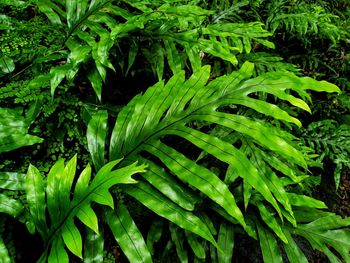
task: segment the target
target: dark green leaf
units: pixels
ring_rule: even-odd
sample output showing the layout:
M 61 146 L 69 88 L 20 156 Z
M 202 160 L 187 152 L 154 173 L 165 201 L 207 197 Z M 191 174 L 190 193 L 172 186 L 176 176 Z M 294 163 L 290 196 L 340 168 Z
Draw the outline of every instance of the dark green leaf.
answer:
M 169 225 L 169 229 L 171 234 L 171 238 L 175 245 L 176 249 L 177 255 L 181 263 L 187 263 L 188 261 L 188 255 L 186 250 L 184 247 L 184 233 L 182 229 L 180 229 L 175 225 L 171 223 Z
M 221 249 L 217 251 L 218 257 L 218 262 L 221 263 L 229 263 L 232 261 L 234 244 L 234 230 L 233 225 L 230 224 L 225 222 L 221 222 L 220 228 L 218 236 L 218 247 Z
M 258 232 L 260 245 L 264 261 L 265 262 L 277 263 L 281 263 L 283 262 L 281 253 L 276 240 L 272 233 L 267 229 L 258 223 L 257 222 L 257 226 Z
M 16 173 L 8 172 L 0 172 L 0 188 L 10 190 L 23 190 L 24 188 L 25 174 Z
M 123 204 L 119 203 L 115 211 L 110 210 L 107 214 L 107 220 L 108 224 L 111 229 L 116 240 L 130 262 L 152 262 L 151 255 L 142 236 L 133 220 L 130 215 L 128 211 Z
M 25 184 L 25 188 L 27 200 L 29 207 L 29 209 L 33 219 L 33 221 L 39 233 L 44 237 L 47 235 L 48 228 L 46 224 L 46 218 L 45 211 L 46 207 L 45 196 L 44 183 L 39 170 L 32 165 L 30 165 L 26 176 Z
M 84 263 L 96 263 L 101 262 L 103 261 L 104 253 L 104 237 L 101 233 L 99 234 L 96 233 L 87 228 L 86 229 L 86 238 L 84 244 Z
M 146 183 L 140 182 L 131 187 L 126 185 L 122 187 L 127 193 L 136 199 L 140 201 L 143 205 L 147 207 L 159 215 L 178 225 L 179 226 L 196 234 L 216 245 L 216 243 L 209 230 L 207 226 L 196 216 L 192 213 L 185 210 L 170 201 Z
M 6 56 L 2 56 L 0 59 L 0 70 L 5 73 L 10 73 L 14 71 L 15 70 L 15 66 L 14 61 L 10 58 Z
M 105 163 L 104 152 L 105 154 L 105 142 L 107 131 L 107 124 L 108 116 L 107 111 L 100 111 L 93 115 L 89 123 L 87 131 L 87 138 L 89 151 L 96 169 L 99 170 Z

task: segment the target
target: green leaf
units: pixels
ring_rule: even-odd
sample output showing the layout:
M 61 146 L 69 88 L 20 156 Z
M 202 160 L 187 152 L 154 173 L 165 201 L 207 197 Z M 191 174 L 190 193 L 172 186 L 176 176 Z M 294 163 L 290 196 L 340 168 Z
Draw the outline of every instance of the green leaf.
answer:
M 199 42 L 199 47 L 204 51 L 202 52 L 210 53 L 208 54 L 215 56 L 213 57 L 218 57 L 229 62 L 233 65 L 237 65 L 238 61 L 236 57 L 231 51 L 229 46 L 219 42 L 212 38 L 212 39 L 209 40 L 205 39 L 200 39 Z
M 238 150 L 228 143 L 224 142 L 217 138 L 200 132 L 183 127 L 172 130 L 169 129 L 169 133 L 180 135 L 193 143 L 199 147 L 206 150 L 209 153 L 213 155 L 220 160 L 229 163 L 234 171 L 246 180 L 256 189 L 279 211 L 279 207 L 275 200 L 271 194 L 269 189 L 264 181 L 259 175 L 257 170 L 245 156 L 242 152 Z M 244 225 L 243 221 L 243 216 L 240 211 L 237 206 L 237 208 L 232 208 L 231 211 L 237 210 L 234 213 L 228 211 L 229 215 L 230 214 Z M 230 205 L 231 207 L 235 206 L 235 201 L 230 200 Z M 222 195 L 226 192 L 222 192 L 218 196 Z M 224 199 L 229 200 L 226 196 Z M 206 117 L 208 116 L 204 115 Z
M 0 172 L 0 187 L 1 189 L 14 190 L 23 190 L 24 188 L 25 176 L 24 174 L 8 172 Z
M 7 249 L 3 240 L 1 236 L 0 237 L 0 257 L 2 261 L 2 263 L 9 263 L 11 262 L 11 258 L 10 257 Z
M 204 248 L 202 244 L 198 239 L 198 236 L 186 230 L 185 233 L 187 240 L 196 257 L 200 259 L 205 259 L 206 255 L 205 249 Z
M 6 56 L 2 56 L 0 59 L 0 70 L 5 73 L 7 74 L 13 72 L 15 70 L 15 66 L 14 61 L 10 58 Z
M 212 234 L 213 235 L 217 235 L 217 232 L 215 227 L 212 221 L 207 214 L 203 213 L 202 214 L 201 212 L 200 217 L 205 224 L 206 224 Z
M 186 53 L 191 64 L 191 66 L 193 70 L 193 72 L 200 70 L 202 64 L 201 61 L 200 52 L 199 48 L 194 47 L 190 45 L 186 45 Z
M 75 21 L 75 17 L 74 15 L 76 11 L 75 9 L 76 9 L 77 2 L 79 2 L 79 0 L 73 0 L 69 1 L 66 1 L 66 5 L 67 23 L 69 28 L 71 28 L 73 25 Z
M 46 207 L 45 196 L 44 183 L 41 177 L 39 170 L 32 165 L 30 165 L 26 176 L 25 183 L 25 187 L 26 195 L 30 213 L 36 228 L 42 237 L 46 237 L 48 228 L 46 224 L 46 218 L 45 211 Z
M 180 71 L 181 71 L 182 67 L 181 63 L 181 59 L 180 54 L 177 50 L 175 43 L 172 41 L 164 40 L 165 49 L 167 56 L 168 63 L 171 70 L 172 70 L 173 74 L 175 74 Z
M 18 200 L 13 199 L 4 194 L 0 194 L 0 211 L 1 213 L 5 213 L 11 215 L 15 217 L 19 215 L 23 210 L 23 206 L 21 202 Z
M 218 257 L 218 262 L 221 263 L 229 263 L 232 261 L 234 245 L 234 230 L 233 225 L 230 224 L 225 222 L 220 223 L 220 228 L 218 236 L 218 247 L 221 249 L 217 251 Z
M 297 150 L 280 137 L 276 135 L 269 133 L 269 127 L 243 116 L 236 115 L 224 113 L 219 113 L 215 112 L 215 113 L 201 117 L 201 119 L 216 123 L 223 126 L 230 128 L 236 131 L 249 136 L 259 144 L 292 160 L 298 164 L 306 165 L 303 155 Z M 265 136 L 268 132 L 270 136 Z
M 38 6 L 41 12 L 42 12 L 46 15 L 53 25 L 60 25 L 62 24 L 61 20 L 59 16 L 55 11 L 57 11 L 58 7 L 58 6 L 53 3 L 53 1 L 45 0 L 41 1 L 37 1 L 36 3 Z
M 57 220 L 57 217 L 59 217 L 61 213 L 59 204 L 58 199 L 59 201 L 59 193 L 60 195 L 59 188 L 60 182 L 62 178 L 64 175 L 63 170 L 64 172 L 64 161 L 63 159 L 59 159 L 52 167 L 49 172 L 47 178 L 46 197 L 47 195 L 47 206 L 51 221 Z
M 82 222 L 92 230 L 96 233 L 98 233 L 98 219 L 94 211 L 89 204 L 85 204 L 87 205 L 81 205 L 83 206 L 79 207 L 79 211 L 77 214 L 77 216 L 81 222 Z
M 287 193 L 287 196 L 292 206 L 296 206 L 309 207 L 322 209 L 327 208 L 326 204 L 323 202 L 308 196 L 296 194 L 294 193 Z
M 258 232 L 260 245 L 264 261 L 265 262 L 277 263 L 281 263 L 283 262 L 281 253 L 276 240 L 272 233 L 267 229 L 258 223 L 256 224 L 257 226 Z
M 171 238 L 175 245 L 176 249 L 177 255 L 181 263 L 187 263 L 188 261 L 188 255 L 186 250 L 184 247 L 184 233 L 182 229 L 180 229 L 175 225 L 171 223 L 169 225 L 170 235 L 171 233 Z
M 33 123 L 40 114 L 42 110 L 43 102 L 41 99 L 37 99 L 31 103 L 29 108 L 26 112 L 26 115 L 25 122 L 28 127 Z
M 262 219 L 271 230 L 285 243 L 289 242 L 288 241 L 283 232 L 281 227 L 277 221 L 274 213 L 272 212 L 261 203 L 260 202 L 256 204 L 258 208 Z
M 148 249 L 152 256 L 154 253 L 154 243 L 158 242 L 160 239 L 162 235 L 163 231 L 163 221 L 158 219 L 154 219 L 152 223 L 149 231 L 147 235 L 147 239 L 146 242 Z
M 107 131 L 107 124 L 108 116 L 107 111 L 100 111 L 93 115 L 88 125 L 87 136 L 88 148 L 95 166 L 96 170 L 99 170 L 105 163 L 104 152 L 105 154 L 105 142 Z
M 151 184 L 171 200 L 183 208 L 189 211 L 193 211 L 198 198 L 193 191 L 191 191 L 182 184 L 178 182 L 169 174 L 163 169 L 159 167 L 152 162 L 145 159 L 141 160 L 148 164 L 147 172 L 143 174 L 143 178 L 144 178 Z
M 91 167 L 87 166 L 82 172 L 79 177 L 75 180 L 76 166 L 77 159 L 75 155 L 64 167 L 64 160 L 59 160 L 51 169 L 48 176 L 46 192 L 47 196 L 47 205 L 48 211 L 45 211 L 45 189 L 39 173 L 36 168 L 30 166 L 26 179 L 26 188 L 29 207 L 36 227 L 39 229 L 38 225 L 46 231 L 39 231 L 45 244 L 45 249 L 40 260 L 45 261 L 48 257 L 52 259 L 52 262 L 57 262 L 57 259 L 61 254 L 63 258 L 68 260 L 64 247 L 65 246 L 75 255 L 82 258 L 82 237 L 75 223 L 75 217 L 96 233 L 98 232 L 98 219 L 91 207 L 92 202 L 113 207 L 113 198 L 108 190 L 115 184 L 128 184 L 137 182 L 130 177 L 136 173 L 145 171 L 145 166 L 139 166 L 135 163 L 118 169 L 112 170 L 120 160 L 118 160 L 108 163 L 102 167 L 91 182 Z M 47 212 L 51 219 L 49 227 L 46 225 L 45 214 Z M 73 180 L 77 182 L 73 190 Z M 50 254 L 48 256 L 48 250 L 51 248 Z M 64 243 L 60 242 L 63 237 Z
M 139 182 L 131 187 L 126 185 L 122 186 L 123 190 L 128 194 L 133 197 L 154 212 L 159 215 L 163 217 L 176 224 L 182 228 L 190 231 L 202 237 L 215 245 L 217 245 L 209 230 L 207 226 L 196 216 L 192 213 L 185 210 L 170 201 L 154 189 L 149 185 L 143 182 Z
M 69 204 L 71 199 L 70 198 L 70 193 L 74 178 L 76 170 L 77 162 L 77 155 L 76 155 L 70 160 L 69 160 L 64 169 L 63 174 L 61 174 L 61 176 L 58 187 L 58 195 L 60 207 L 60 211 L 64 212 L 68 209 L 67 204 Z
M 8 135 L 0 137 L 0 152 L 8 152 L 25 146 L 29 146 L 35 144 L 43 142 L 43 139 L 36 136 L 34 136 L 27 134 L 11 134 L 8 131 Z
M 51 68 L 50 72 L 51 78 L 50 82 L 51 90 L 51 96 L 54 97 L 54 94 L 56 89 L 66 76 L 67 73 L 69 69 L 69 65 L 66 65 L 68 64 L 60 66 Z
M 158 142 L 153 144 L 145 149 L 156 156 L 175 174 L 182 180 L 189 183 L 191 185 L 204 193 L 215 202 L 221 206 L 233 217 L 239 221 L 242 226 L 245 226 L 244 218 L 240 210 L 236 204 L 233 196 L 225 184 L 213 173 L 209 170 L 199 165 L 188 159 L 183 155 L 162 143 Z
M 87 228 L 86 229 L 86 238 L 84 244 L 84 263 L 96 263 L 101 262 L 103 261 L 104 253 L 104 237 L 101 233 L 99 234 L 96 233 Z
M 323 252 L 328 257 L 331 262 L 338 262 L 338 257 L 327 247 L 333 247 L 345 261 L 349 261 L 350 259 L 349 253 L 350 249 L 350 231 L 347 229 L 334 229 L 344 227 L 350 225 L 350 218 L 343 219 L 339 216 L 329 213 L 329 215 L 321 217 L 307 224 L 298 224 L 297 228 L 293 232 L 302 236 L 309 241 L 313 248 Z
M 71 64 L 71 69 L 69 69 L 66 75 L 67 79 L 69 80 L 73 80 L 79 69 L 80 65 L 86 62 L 90 55 L 91 51 L 91 47 L 87 46 L 83 46 L 78 43 L 79 42 L 72 41 L 71 53 L 69 55 L 67 59 L 67 63 Z M 67 40 L 67 44 L 68 46 L 68 42 Z
M 75 225 L 73 220 L 75 219 L 71 218 L 65 222 L 65 223 L 62 229 L 62 237 L 67 248 L 75 255 L 81 258 L 82 258 L 82 238 L 80 233 L 78 229 Z
M 146 58 L 150 63 L 152 67 L 152 69 L 155 75 L 157 75 L 159 81 L 163 80 L 164 64 L 164 57 L 166 53 L 166 52 L 161 44 L 156 42 L 153 46 L 151 50 L 146 49 L 142 49 L 142 51 Z
M 151 255 L 142 236 L 133 220 L 130 215 L 128 211 L 123 204 L 119 203 L 115 210 L 115 212 L 111 210 L 107 213 L 107 220 L 108 224 L 111 229 L 116 240 L 130 262 L 152 262 Z
M 20 109 L 0 108 L 0 152 L 6 152 L 11 151 L 24 146 L 27 146 L 42 142 L 43 140 L 41 138 L 27 134 L 29 123 L 30 125 L 30 116 L 26 118 L 22 116 L 22 110 Z
M 65 251 L 63 242 L 61 238 L 58 238 L 53 242 L 52 247 L 50 253 L 48 257 L 48 262 L 51 263 L 67 263 L 69 262 L 69 258 L 67 252 Z
M 128 56 L 128 66 L 125 74 L 126 76 L 134 63 L 137 55 L 138 53 L 139 46 L 137 42 L 136 44 L 136 41 L 132 41 L 131 44 Z
M 89 69 L 87 76 L 97 97 L 98 97 L 99 101 L 101 101 L 102 89 L 102 81 L 103 81 L 98 71 L 94 66 L 90 71 Z
M 284 229 L 283 231 L 288 241 L 288 243 L 284 243 L 283 245 L 286 253 L 290 262 L 291 263 L 308 263 L 308 261 L 304 254 L 292 237 L 290 233 L 287 229 Z
M 185 212 L 176 203 L 187 209 L 193 209 L 181 198 L 173 194 L 175 187 L 166 187 L 173 182 L 167 178 L 174 175 L 186 184 L 177 184 L 181 188 L 192 191 L 194 187 L 200 195 L 209 197 L 218 207 L 210 203 L 208 208 L 217 212 L 219 216 L 235 224 L 240 223 L 249 235 L 256 237 L 256 232 L 251 226 L 247 226 L 232 194 L 225 183 L 214 173 L 208 169 L 208 165 L 202 157 L 209 154 L 220 163 L 228 166 L 225 182 L 229 184 L 236 183 L 245 185 L 245 200 L 246 209 L 259 194 L 259 202 L 271 204 L 275 211 L 263 211 L 264 218 L 275 218 L 276 211 L 282 221 L 285 217 L 293 226 L 297 223 L 285 189 L 285 179 L 289 178 L 297 184 L 305 177 L 306 162 L 303 154 L 296 146 L 295 137 L 282 129 L 280 125 L 272 125 L 280 122 L 258 120 L 242 115 L 247 112 L 255 116 L 265 115 L 272 119 L 285 121 L 300 125 L 300 121 L 288 114 L 289 110 L 282 110 L 273 99 L 263 100 L 267 96 L 288 102 L 297 107 L 308 110 L 309 108 L 304 100 L 309 98 L 307 89 L 336 90 L 333 86 L 326 83 L 321 84 L 322 88 L 316 87 L 317 81 L 301 78 L 286 72 L 275 72 L 263 74 L 256 78 L 250 78 L 254 72 L 254 64 L 247 62 L 242 65 L 240 70 L 213 80 L 207 84 L 210 74 L 210 68 L 206 66 L 195 72 L 187 81 L 184 77 L 184 72 L 177 72 L 165 85 L 162 81 L 147 89 L 145 93 L 136 96 L 119 112 L 110 141 L 110 160 L 126 156 L 125 164 L 131 161 L 140 160 L 150 164 L 150 171 L 144 176 L 153 186 L 143 182 L 131 187 L 122 187 L 125 191 L 151 210 L 184 229 L 194 233 L 213 243 L 208 233 L 199 232 L 188 218 L 192 213 L 185 213 L 186 221 L 181 222 L 173 214 L 177 211 Z M 232 141 L 217 133 L 205 132 L 215 126 L 226 131 L 227 136 L 235 137 Z M 218 30 L 218 37 L 231 37 L 233 42 L 240 38 L 227 31 L 223 32 L 213 26 L 212 31 Z M 269 224 L 282 240 L 286 241 L 278 221 Z M 193 147 L 203 152 L 198 159 L 197 153 L 185 156 L 186 151 L 183 146 Z M 227 27 L 241 34 L 246 29 L 241 26 L 236 29 Z M 165 144 L 174 141 L 179 143 L 175 149 Z M 271 35 L 266 31 L 261 30 L 259 37 Z M 161 29 L 165 32 L 173 25 L 169 23 Z M 198 199 L 198 205 L 203 205 L 204 199 Z M 244 105 L 248 110 L 240 110 L 239 105 Z M 229 106 L 232 110 L 235 114 L 226 112 Z M 243 180 L 235 180 L 239 175 Z M 259 23 L 251 26 L 261 27 Z M 240 185 L 235 189 L 242 189 Z

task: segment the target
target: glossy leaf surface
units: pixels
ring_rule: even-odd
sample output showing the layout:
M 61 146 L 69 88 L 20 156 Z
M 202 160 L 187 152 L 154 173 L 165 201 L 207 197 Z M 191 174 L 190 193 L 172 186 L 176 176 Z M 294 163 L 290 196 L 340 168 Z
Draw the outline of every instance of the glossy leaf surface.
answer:
M 108 224 L 112 231 L 114 236 L 118 243 L 130 262 L 152 262 L 151 254 L 148 250 L 146 243 L 126 208 L 123 204 L 119 203 L 115 211 L 109 211 L 107 214 L 107 220 Z
M 91 207 L 91 202 L 114 207 L 112 196 L 109 192 L 109 188 L 116 184 L 124 184 L 137 183 L 131 176 L 136 173 L 144 172 L 145 166 L 139 166 L 135 163 L 119 169 L 112 170 L 120 160 L 111 162 L 103 166 L 98 172 L 95 177 L 91 180 L 91 168 L 88 166 L 84 169 L 78 178 L 74 188 L 72 184 L 76 172 L 77 160 L 76 155 L 64 165 L 64 160 L 58 160 L 49 172 L 46 190 L 41 176 L 39 172 L 34 166 L 30 166 L 25 181 L 25 188 L 30 210 L 34 223 L 45 243 L 46 250 L 44 251 L 42 259 L 48 258 L 49 262 L 57 262 L 57 257 L 67 258 L 64 246 L 75 255 L 82 258 L 82 249 L 83 239 L 81 234 L 74 221 L 76 216 L 84 224 L 97 234 L 98 232 L 98 226 L 96 214 Z M 46 212 L 50 216 L 51 220 L 50 224 L 47 223 Z M 47 250 L 51 248 L 49 255 Z

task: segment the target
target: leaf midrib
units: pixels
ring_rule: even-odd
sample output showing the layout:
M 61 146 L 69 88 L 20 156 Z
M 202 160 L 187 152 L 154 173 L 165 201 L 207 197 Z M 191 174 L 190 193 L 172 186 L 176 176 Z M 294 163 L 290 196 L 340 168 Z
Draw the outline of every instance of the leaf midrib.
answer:
M 132 153 L 137 152 L 140 147 L 148 142 L 148 141 L 154 139 L 152 138 L 157 138 L 157 134 L 158 134 L 172 126 L 185 121 L 185 120 L 193 115 L 197 112 L 206 108 L 207 107 L 209 107 L 219 101 L 234 94 L 235 93 L 239 92 L 245 95 L 240 88 L 235 90 L 229 93 L 225 94 L 206 104 L 201 106 L 199 106 L 195 109 L 188 113 L 184 116 L 170 123 L 163 126 L 163 128 L 161 124 L 165 122 L 164 118 L 156 127 L 162 127 L 152 133 L 142 140 L 128 152 L 126 152 L 124 156 L 126 160 Z M 260 83 L 251 85 L 243 88 L 248 89 L 254 86 L 261 85 L 262 83 L 265 79 L 263 79 Z M 240 76 L 238 75 L 228 84 L 227 84 L 226 88 Z M 269 85 L 279 85 L 287 83 L 285 82 L 281 82 L 279 83 L 274 83 Z M 174 115 L 167 117 L 167 119 L 174 116 Z M 183 95 L 185 96 L 187 93 Z M 122 160 L 122 162 L 120 164 L 124 162 Z

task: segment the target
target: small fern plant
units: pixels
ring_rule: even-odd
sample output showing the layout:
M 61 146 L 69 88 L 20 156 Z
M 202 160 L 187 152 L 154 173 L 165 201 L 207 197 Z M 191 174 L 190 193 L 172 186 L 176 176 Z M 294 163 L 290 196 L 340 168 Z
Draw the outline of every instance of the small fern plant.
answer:
M 311 43 L 307 42 L 311 39 L 303 37 L 309 35 L 313 35 L 321 39 L 329 39 L 334 45 L 337 44 L 342 37 L 347 34 L 342 25 L 340 18 L 327 10 L 319 4 L 312 3 L 308 3 L 304 1 L 294 1 L 294 3 L 290 3 L 289 1 L 282 1 L 279 0 L 270 2 L 268 13 L 268 17 L 266 23 L 273 32 L 277 30 L 285 29 L 288 34 L 297 38 L 303 41 L 304 45 L 307 46 Z
M 83 245 L 82 238 L 80 231 L 75 222 L 75 218 L 78 218 L 81 222 L 95 233 L 99 233 L 98 219 L 94 211 L 91 206 L 93 202 L 107 206 L 113 209 L 114 205 L 113 198 L 109 191 L 112 186 L 118 184 L 128 184 L 137 182 L 130 177 L 136 173 L 144 172 L 145 166 L 143 165 L 132 164 L 119 169 L 112 170 L 121 160 L 117 160 L 109 163 L 101 168 L 95 177 L 91 178 L 91 167 L 87 166 L 76 179 L 75 177 L 77 161 L 77 157 L 75 156 L 64 166 L 64 160 L 60 158 L 51 169 L 47 177 L 46 187 L 39 170 L 31 165 L 28 170 L 25 180 L 25 187 L 28 204 L 32 220 L 36 229 L 41 236 L 44 242 L 44 248 L 43 253 L 38 262 L 69 262 L 69 257 L 65 249 L 65 247 L 75 255 L 81 258 L 83 257 L 82 252 Z M 118 219 L 114 212 L 106 212 L 111 220 Z M 113 221 L 114 227 L 118 227 L 118 222 Z M 73 185 L 74 179 L 77 182 Z
M 303 141 L 317 153 L 317 157 L 316 162 L 322 164 L 326 158 L 335 165 L 333 176 L 335 189 L 337 190 L 339 186 L 342 172 L 344 168 L 350 169 L 350 159 L 349 161 L 350 148 L 349 137 L 350 139 L 349 125 L 345 124 L 338 125 L 336 121 L 332 120 L 321 120 L 323 121 L 312 122 L 304 131 L 302 135 Z

